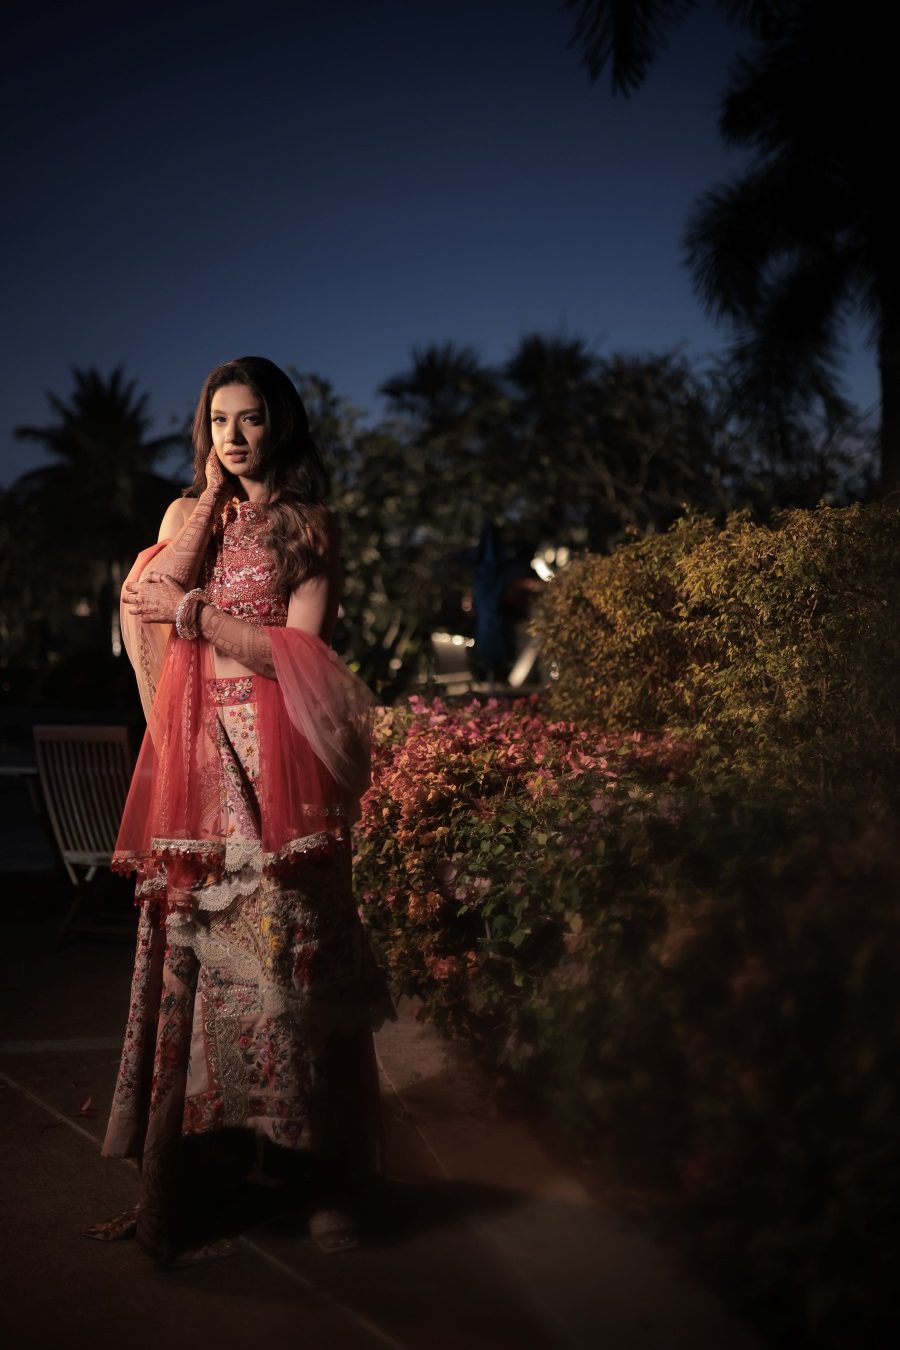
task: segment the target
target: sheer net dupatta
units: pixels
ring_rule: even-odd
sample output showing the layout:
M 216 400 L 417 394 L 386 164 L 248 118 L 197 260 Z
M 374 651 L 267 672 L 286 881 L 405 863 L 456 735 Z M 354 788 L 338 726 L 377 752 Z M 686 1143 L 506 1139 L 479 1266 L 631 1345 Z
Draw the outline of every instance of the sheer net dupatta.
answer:
M 222 829 L 222 814 L 218 791 L 214 791 L 216 748 L 204 734 L 203 677 L 213 674 L 209 651 L 198 651 L 199 645 L 178 640 L 171 624 L 143 623 L 123 603 L 127 585 L 137 582 L 146 569 L 165 549 L 169 541 L 161 541 L 140 552 L 123 586 L 120 620 L 124 645 L 135 672 L 147 726 L 128 793 L 111 865 L 114 872 L 137 873 L 136 901 L 151 897 L 163 901 L 166 897 L 165 879 L 160 864 L 172 852 L 183 856 L 192 850 L 194 867 L 215 853 Z M 191 878 L 185 874 L 182 882 L 189 886 Z
M 202 640 L 187 641 L 169 633 L 158 672 L 154 660 L 161 645 L 158 636 L 136 631 L 132 621 L 128 649 L 149 705 L 148 725 L 125 806 L 112 864 L 114 871 L 137 873 L 136 900 L 148 899 L 165 910 L 192 907 L 197 886 L 209 886 L 234 873 L 247 881 L 263 872 L 278 874 L 303 852 L 328 851 L 348 838 L 348 826 L 359 817 L 359 798 L 368 786 L 373 695 L 317 636 L 298 629 L 268 628 L 277 679 L 252 676 L 253 726 L 239 732 L 256 739 L 259 755 L 259 778 L 241 783 L 257 822 L 251 838 L 236 835 L 227 804 L 234 774 L 242 774 L 218 714 L 212 648 Z M 129 577 L 135 578 L 158 549 L 145 550 Z
M 221 876 L 227 827 L 221 781 L 222 769 L 214 706 L 208 691 L 214 673 L 210 647 L 205 643 L 180 639 L 170 632 L 155 685 L 151 666 L 148 693 L 152 698 L 147 727 L 127 797 L 112 862 L 114 871 L 138 873 L 137 899 L 149 898 L 176 903 L 178 890 L 188 890 L 208 875 Z M 138 650 L 143 654 L 147 649 L 141 636 Z
M 143 624 L 124 603 L 125 589 L 128 585 L 136 583 L 147 566 L 167 545 L 168 541 L 162 541 L 142 551 L 138 556 L 124 583 L 120 605 L 120 629 L 126 652 L 135 671 L 145 719 L 150 725 L 151 711 L 165 651 L 173 627 L 168 624 Z
M 325 642 L 311 632 L 297 628 L 267 627 L 265 631 L 270 640 L 276 676 L 275 686 L 293 730 L 300 735 L 291 738 L 291 753 L 302 753 L 302 743 L 309 747 L 334 790 L 348 824 L 359 819 L 359 803 L 370 782 L 371 748 L 374 695 Z M 284 763 L 281 772 L 274 775 L 276 782 L 291 778 Z M 264 686 L 274 682 L 259 681 Z

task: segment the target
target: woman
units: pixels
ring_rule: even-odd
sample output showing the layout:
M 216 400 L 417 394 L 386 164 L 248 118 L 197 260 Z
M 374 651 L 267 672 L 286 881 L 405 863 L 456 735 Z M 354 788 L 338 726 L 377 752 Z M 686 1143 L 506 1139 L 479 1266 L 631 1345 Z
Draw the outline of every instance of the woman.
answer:
M 106 1241 L 135 1233 L 142 1246 L 165 1265 L 189 1260 L 190 1180 L 197 1166 L 197 1141 L 256 1138 L 286 1150 L 314 1152 L 331 1187 L 311 1219 L 311 1233 L 325 1251 L 356 1244 L 349 1186 L 381 1170 L 378 1103 L 371 1026 L 393 1012 L 362 929 L 351 893 L 349 832 L 367 781 L 372 696 L 328 646 L 338 610 L 337 530 L 323 503 L 328 480 L 295 386 L 276 365 L 260 357 L 244 357 L 215 368 L 203 386 L 194 420 L 195 478 L 191 494 L 171 504 L 162 521 L 158 543 L 140 555 L 123 588 L 123 633 L 149 723 L 124 811 L 112 867 L 135 874 L 141 912 L 126 1038 L 103 1153 L 140 1159 L 143 1194 L 136 1209 L 87 1231 Z M 195 1253 L 200 1259 L 225 1252 L 215 1245 Z

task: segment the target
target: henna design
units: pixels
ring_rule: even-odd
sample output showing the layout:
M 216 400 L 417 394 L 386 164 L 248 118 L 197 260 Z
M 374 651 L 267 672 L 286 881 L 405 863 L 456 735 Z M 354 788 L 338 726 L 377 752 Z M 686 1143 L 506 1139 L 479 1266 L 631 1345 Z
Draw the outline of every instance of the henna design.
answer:
M 275 673 L 270 640 L 261 628 L 226 613 L 207 602 L 200 605 L 196 622 L 203 638 L 222 654 L 232 657 L 258 674 L 274 679 Z
M 222 489 L 207 488 L 200 496 L 192 513 L 181 530 L 167 545 L 165 562 L 167 573 L 186 590 L 194 586 L 212 531 L 213 524 L 220 501 Z

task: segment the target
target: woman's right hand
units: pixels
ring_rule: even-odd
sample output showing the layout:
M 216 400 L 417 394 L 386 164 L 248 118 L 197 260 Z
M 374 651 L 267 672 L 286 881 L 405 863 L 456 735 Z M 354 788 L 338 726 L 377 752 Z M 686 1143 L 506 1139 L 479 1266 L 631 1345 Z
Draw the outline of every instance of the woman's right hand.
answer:
M 225 473 L 217 454 L 213 447 L 208 454 L 205 468 L 206 478 L 206 488 L 211 494 L 216 495 L 222 490 L 226 483 Z

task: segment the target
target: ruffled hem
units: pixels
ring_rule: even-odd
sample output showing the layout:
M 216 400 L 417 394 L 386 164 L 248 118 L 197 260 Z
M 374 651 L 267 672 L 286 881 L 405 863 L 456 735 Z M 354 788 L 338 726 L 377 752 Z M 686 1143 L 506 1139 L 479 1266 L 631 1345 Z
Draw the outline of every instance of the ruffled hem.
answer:
M 136 874 L 135 904 L 147 903 L 163 914 L 196 907 L 212 912 L 226 908 L 237 894 L 250 895 L 263 877 L 283 878 L 288 875 L 299 859 L 308 855 L 329 856 L 337 849 L 349 847 L 349 830 L 341 824 L 334 829 L 322 830 L 289 840 L 280 850 L 266 852 L 258 841 L 245 839 L 226 841 L 175 839 L 154 839 L 149 851 L 119 851 L 112 860 L 111 869 L 121 875 Z

